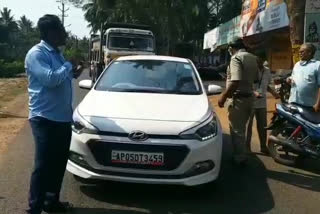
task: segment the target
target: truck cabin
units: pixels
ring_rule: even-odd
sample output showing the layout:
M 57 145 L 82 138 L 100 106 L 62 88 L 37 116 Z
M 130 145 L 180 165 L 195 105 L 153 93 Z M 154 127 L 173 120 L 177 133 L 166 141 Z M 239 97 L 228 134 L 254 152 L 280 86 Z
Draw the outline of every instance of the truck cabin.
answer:
M 119 28 L 111 28 L 106 31 L 106 48 L 111 51 L 113 50 L 116 51 L 126 51 L 147 52 L 154 53 L 155 51 L 154 36 L 152 32 L 148 30 L 133 29 Z

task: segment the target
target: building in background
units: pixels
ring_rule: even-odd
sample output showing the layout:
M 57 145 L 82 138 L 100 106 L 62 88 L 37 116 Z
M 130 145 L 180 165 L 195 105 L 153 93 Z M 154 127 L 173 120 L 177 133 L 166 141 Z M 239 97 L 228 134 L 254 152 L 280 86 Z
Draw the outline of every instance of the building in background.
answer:
M 292 50 L 290 40 L 289 20 L 287 12 L 287 6 L 284 0 L 245 0 L 243 3 L 242 12 L 240 16 L 236 17 L 231 20 L 208 32 L 204 36 L 204 42 L 203 49 L 210 49 L 212 53 L 221 52 L 227 48 L 227 44 L 235 38 L 240 37 L 244 38 L 245 43 L 249 46 L 251 52 L 255 53 L 264 52 L 268 59 L 271 70 L 275 72 L 280 71 L 286 71 L 291 69 L 293 65 L 293 61 Z M 229 56 L 225 55 L 222 55 L 220 61 L 227 61 Z

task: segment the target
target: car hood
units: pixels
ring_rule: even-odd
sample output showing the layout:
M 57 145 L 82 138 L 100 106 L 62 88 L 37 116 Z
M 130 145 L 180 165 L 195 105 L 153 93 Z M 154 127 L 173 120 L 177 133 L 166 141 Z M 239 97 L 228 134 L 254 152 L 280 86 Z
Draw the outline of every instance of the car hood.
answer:
M 142 93 L 107 92 L 101 91 L 91 90 L 80 104 L 78 110 L 81 115 L 89 117 L 100 117 L 112 119 L 148 120 L 159 121 L 186 122 L 200 122 L 204 120 L 208 113 L 211 110 L 207 96 L 205 94 L 199 95 L 172 95 L 164 94 Z

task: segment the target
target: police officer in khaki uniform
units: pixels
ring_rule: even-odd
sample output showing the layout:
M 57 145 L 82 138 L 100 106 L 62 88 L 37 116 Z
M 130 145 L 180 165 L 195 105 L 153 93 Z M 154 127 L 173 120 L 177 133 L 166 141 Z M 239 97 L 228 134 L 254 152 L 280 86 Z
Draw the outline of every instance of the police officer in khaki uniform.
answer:
M 247 161 L 246 132 L 249 119 L 253 111 L 254 98 L 253 93 L 254 92 L 253 87 L 255 82 L 258 81 L 258 70 L 257 57 L 252 54 L 247 52 L 242 39 L 237 39 L 230 43 L 228 51 L 232 55 L 230 64 L 227 70 L 227 85 L 226 89 L 222 94 L 218 102 L 220 108 L 222 108 L 227 101 L 229 124 L 232 143 L 234 147 L 233 160 L 234 163 L 240 165 L 245 165 Z

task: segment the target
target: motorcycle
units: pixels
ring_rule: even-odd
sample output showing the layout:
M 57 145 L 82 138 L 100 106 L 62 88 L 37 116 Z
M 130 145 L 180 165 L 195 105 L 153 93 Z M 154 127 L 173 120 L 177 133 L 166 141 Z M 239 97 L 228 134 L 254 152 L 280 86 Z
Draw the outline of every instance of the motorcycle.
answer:
M 291 86 L 287 83 L 287 78 L 292 74 L 290 73 L 286 74 L 288 75 L 279 76 L 274 79 L 275 87 L 276 92 L 280 95 L 281 102 L 284 103 L 288 103 L 288 102 L 290 95 Z
M 301 159 L 308 158 L 320 159 L 320 114 L 316 113 L 311 109 L 302 107 L 298 105 L 284 103 L 282 104 L 276 104 L 276 112 L 275 112 L 271 123 L 267 129 L 272 131 L 268 139 L 268 148 L 271 156 L 276 162 L 290 166 L 294 166 L 298 164 Z

